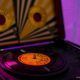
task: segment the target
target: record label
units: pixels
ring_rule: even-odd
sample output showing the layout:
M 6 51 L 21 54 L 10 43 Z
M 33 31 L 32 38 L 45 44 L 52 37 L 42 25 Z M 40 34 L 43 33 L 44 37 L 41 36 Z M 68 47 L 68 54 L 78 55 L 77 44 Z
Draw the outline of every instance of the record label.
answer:
M 47 64 L 51 62 L 51 61 L 50 57 L 44 54 L 36 53 L 25 53 L 27 54 L 23 54 L 18 57 L 18 60 L 22 63 L 27 65 L 36 66 L 42 66 Z

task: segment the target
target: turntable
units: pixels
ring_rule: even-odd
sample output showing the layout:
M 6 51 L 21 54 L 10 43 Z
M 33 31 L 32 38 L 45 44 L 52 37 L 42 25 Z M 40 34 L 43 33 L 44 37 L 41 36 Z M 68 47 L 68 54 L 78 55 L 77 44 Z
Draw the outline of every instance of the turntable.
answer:
M 42 0 L 44 1 L 38 0 L 1 0 L 0 5 L 1 10 L 0 11 L 0 54 L 0 67 L 9 75 L 14 77 L 16 79 L 10 79 L 9 77 L 9 80 L 27 80 L 25 79 L 34 80 L 40 79 L 45 80 L 52 80 L 49 78 L 55 78 L 55 76 L 61 76 L 61 73 L 63 76 L 64 72 L 66 74 L 68 70 L 68 63 L 64 55 L 62 54 L 65 49 L 67 49 L 66 47 L 67 43 L 65 42 L 64 41 L 65 36 L 64 29 L 62 13 L 61 5 L 61 1 L 59 0 Z M 1 80 L 7 80 L 5 79 L 1 78 L 3 79 Z M 60 79 L 62 80 L 62 78 Z M 59 78 L 58 80 L 60 80 Z

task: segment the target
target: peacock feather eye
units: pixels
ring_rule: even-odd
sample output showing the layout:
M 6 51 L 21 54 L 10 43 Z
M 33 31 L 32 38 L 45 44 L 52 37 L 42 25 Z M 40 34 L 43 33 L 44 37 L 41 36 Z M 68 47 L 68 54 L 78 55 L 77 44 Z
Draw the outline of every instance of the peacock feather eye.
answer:
M 29 19 L 33 26 L 35 27 L 36 26 L 40 26 L 40 27 L 45 25 L 47 19 L 46 15 L 47 17 L 45 10 L 44 9 L 40 7 L 35 6 L 31 8 L 29 14 Z
M 0 25 L 4 25 L 6 21 L 6 19 L 4 15 L 0 14 Z
M 8 29 L 15 23 L 15 18 L 14 15 L 15 17 L 14 12 L 14 8 L 12 4 L 13 4 L 12 0 L 5 0 L 7 1 L 4 0 L 2 2 L 1 0 L 0 9 L 0 32 L 6 31 Z

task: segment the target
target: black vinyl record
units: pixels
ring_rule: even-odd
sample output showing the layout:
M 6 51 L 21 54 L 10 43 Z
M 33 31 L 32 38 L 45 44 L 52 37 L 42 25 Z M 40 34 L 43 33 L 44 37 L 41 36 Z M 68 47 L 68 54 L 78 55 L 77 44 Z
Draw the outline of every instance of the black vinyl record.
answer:
M 22 64 L 22 63 L 18 61 L 18 56 L 21 54 L 16 55 L 12 54 L 5 54 L 2 58 L 2 60 L 0 62 L 2 68 L 10 73 L 10 74 L 15 75 L 20 75 L 20 77 L 25 76 L 26 77 L 30 77 L 28 78 L 33 77 L 41 77 L 52 76 L 57 75 L 63 72 L 67 69 L 67 65 L 63 58 L 59 56 L 54 56 L 53 54 L 54 57 L 49 56 L 51 60 L 51 62 L 49 64 L 41 66 L 33 66 Z

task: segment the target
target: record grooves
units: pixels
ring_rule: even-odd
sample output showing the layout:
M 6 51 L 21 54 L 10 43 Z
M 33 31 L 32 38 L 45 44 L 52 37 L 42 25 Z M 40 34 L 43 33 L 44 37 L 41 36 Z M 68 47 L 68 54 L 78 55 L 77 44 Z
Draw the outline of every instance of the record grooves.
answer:
M 64 58 L 62 58 L 59 56 L 55 58 L 55 57 L 48 56 L 51 58 L 51 62 L 49 64 L 41 66 L 33 66 L 22 64 L 22 63 L 17 60 L 19 59 L 17 59 L 19 55 L 15 55 L 15 59 L 13 56 L 13 54 L 5 54 L 2 58 L 1 62 L 0 63 L 2 68 L 8 72 L 13 75 L 21 75 L 18 77 L 24 77 L 22 76 L 26 77 L 30 77 L 28 78 L 33 77 L 35 78 L 38 77 L 42 78 L 40 77 L 52 76 L 60 74 L 66 70 L 67 69 L 67 65 L 63 59 Z

